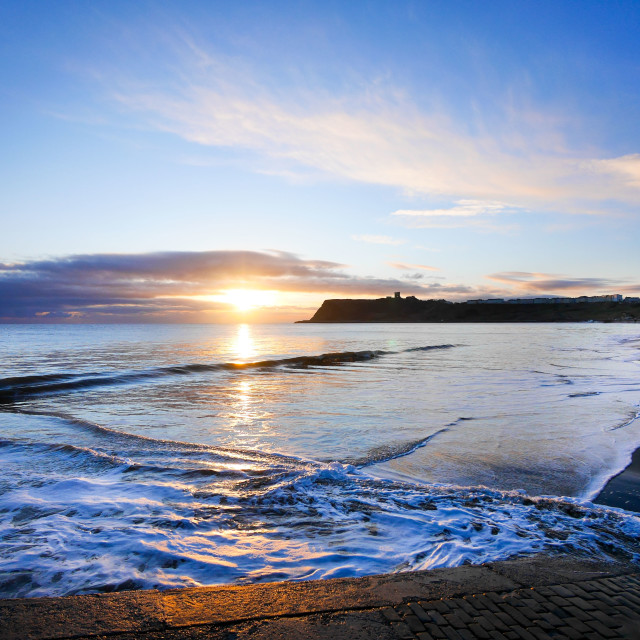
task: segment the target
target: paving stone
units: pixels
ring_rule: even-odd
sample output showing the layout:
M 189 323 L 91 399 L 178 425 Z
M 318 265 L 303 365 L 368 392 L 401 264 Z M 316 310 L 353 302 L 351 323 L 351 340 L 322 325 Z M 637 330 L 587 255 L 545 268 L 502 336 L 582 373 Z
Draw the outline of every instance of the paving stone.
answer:
M 585 591 L 589 593 L 596 591 L 601 591 L 601 587 L 597 582 L 593 580 L 585 581 L 579 583 L 580 587 Z
M 501 612 L 494 613 L 489 611 L 483 616 L 482 621 L 486 620 L 490 624 L 497 630 L 502 632 L 508 630 L 508 625 L 498 616 Z
M 570 589 L 563 585 L 551 585 L 547 587 L 557 595 L 564 598 L 571 598 L 574 594 L 573 589 Z
M 539 628 L 545 631 L 552 631 L 557 625 L 552 624 L 548 621 L 543 618 L 539 618 L 535 623 L 535 627 Z
M 570 627 L 566 626 L 564 627 L 560 627 L 556 630 L 561 633 L 568 638 L 572 640 L 581 640 L 584 636 L 584 632 L 578 632 Z
M 594 603 L 595 608 L 600 607 L 603 605 L 616 606 L 616 595 L 611 596 L 603 592 L 599 592 L 597 598 Z
M 636 608 L 630 608 L 623 605 L 616 608 L 619 615 L 626 619 L 633 620 L 638 618 L 639 616 L 640 609 Z
M 598 593 L 612 596 L 616 594 L 617 590 L 614 586 L 610 585 L 604 580 L 599 580 L 596 584 Z
M 458 634 L 456 630 L 451 627 L 445 626 L 447 627 L 442 627 L 443 632 L 444 632 L 447 639 L 450 640 L 462 640 L 461 636 Z
M 532 621 L 538 620 L 541 616 L 541 611 L 538 609 L 534 609 L 528 606 L 520 606 L 517 610 L 521 617 L 523 617 L 529 622 L 523 626 L 529 626 Z M 520 624 L 524 624 L 521 621 Z
M 634 594 L 627 591 L 623 592 L 625 593 L 620 594 L 621 597 L 629 601 L 635 605 L 635 606 L 640 608 L 640 589 Z
M 570 606 L 572 606 L 571 605 L 570 601 L 562 597 L 555 595 L 553 595 L 548 598 L 549 601 L 553 603 L 560 608 L 564 608 Z
M 564 622 L 557 616 L 551 612 L 547 612 L 543 614 L 540 617 L 554 627 L 558 627 L 563 626 Z
M 479 624 L 475 622 L 470 624 L 468 628 L 474 635 L 474 636 L 480 640 L 492 640 L 492 635 Z
M 586 621 L 594 618 L 588 613 L 581 610 L 576 607 L 572 606 L 567 608 L 565 610 L 569 615 L 573 621 L 578 622 L 584 623 Z
M 622 625 L 616 623 L 613 617 L 617 611 L 613 610 L 608 613 L 605 613 L 601 611 L 596 610 L 590 613 L 595 620 L 599 621 L 606 626 L 618 627 Z M 587 625 L 591 621 L 585 621 Z
M 589 626 L 595 631 L 600 634 L 602 638 L 615 638 L 618 634 L 607 626 L 598 620 L 595 620 L 585 623 Z
M 547 632 L 539 627 L 533 627 L 529 629 L 529 630 L 536 640 L 549 640 L 551 637 Z
M 407 624 L 403 622 L 391 622 L 391 625 L 394 631 L 400 640 L 415 640 L 415 636 Z
M 400 617 L 394 609 L 390 607 L 387 607 L 383 609 L 382 608 L 381 612 L 387 620 L 392 621 L 401 621 Z
M 426 629 L 433 637 L 433 638 L 438 640 L 446 638 L 446 636 L 439 626 L 433 623 L 428 623 L 428 622 L 423 624 Z
M 616 578 L 605 577 L 600 580 L 601 585 L 605 588 L 610 588 L 614 594 L 621 588 Z
M 407 604 L 412 611 L 418 618 L 422 622 L 428 622 L 432 619 L 430 617 L 418 603 L 411 603 L 411 602 Z
M 522 640 L 536 640 L 535 636 L 532 635 L 531 632 L 524 628 L 520 627 L 515 627 L 513 630 L 517 637 Z
M 534 589 L 531 589 L 529 593 L 530 597 L 540 603 L 546 603 L 547 601 L 545 597 Z
M 481 614 L 473 605 L 469 600 L 469 599 L 465 597 L 457 601 L 459 609 L 463 610 L 466 614 L 472 618 L 473 618 Z
M 579 596 L 571 599 L 571 605 L 579 608 L 585 611 L 589 611 L 595 608 L 593 600 L 588 600 L 582 597 L 583 596 Z
M 449 616 L 455 616 L 456 620 L 459 620 L 462 626 L 466 626 L 472 623 L 474 618 L 468 614 L 458 606 L 455 607 L 455 613 L 450 614 L 443 616 L 447 619 L 449 619 Z M 460 600 L 456 601 L 456 605 L 460 604 Z M 450 623 L 455 627 L 456 627 L 456 624 Z
M 428 612 L 432 621 L 436 624 L 440 626 L 445 626 L 449 623 L 447 621 L 440 612 L 435 610 L 428 611 Z
M 508 614 L 505 611 L 501 610 L 495 614 L 499 619 L 503 621 L 505 625 L 509 628 L 516 625 L 517 624 L 515 620 Z
M 484 594 L 483 594 L 473 596 L 474 601 L 478 602 L 479 606 L 490 611 L 495 612 L 499 610 L 496 604 Z
M 572 590 L 574 594 L 573 598 L 577 597 L 588 601 L 594 597 L 593 594 L 583 590 L 579 585 L 580 584 L 572 585 Z
M 493 602 L 497 604 L 501 604 L 503 600 L 502 596 L 494 592 L 489 592 L 484 595 L 488 598 Z
M 450 626 L 456 629 L 463 629 L 467 627 L 468 623 L 461 618 L 459 614 L 461 612 L 457 612 L 454 614 L 448 614 L 444 616 Z
M 404 621 L 409 627 L 413 633 L 417 633 L 421 631 L 425 631 L 426 629 L 422 623 L 417 616 L 413 615 L 408 615 L 404 617 Z
M 525 627 L 530 624 L 530 620 L 517 609 L 511 605 L 504 603 L 503 610 L 518 624 Z
M 437 600 L 432 603 L 433 608 L 435 608 L 440 614 L 450 613 L 450 609 L 446 602 L 442 600 Z
M 525 597 L 521 597 L 521 608 L 527 608 L 537 613 L 545 609 L 539 602 L 533 598 Z
M 431 634 L 426 631 L 422 632 L 419 632 L 417 635 L 418 640 L 434 640 L 434 638 Z

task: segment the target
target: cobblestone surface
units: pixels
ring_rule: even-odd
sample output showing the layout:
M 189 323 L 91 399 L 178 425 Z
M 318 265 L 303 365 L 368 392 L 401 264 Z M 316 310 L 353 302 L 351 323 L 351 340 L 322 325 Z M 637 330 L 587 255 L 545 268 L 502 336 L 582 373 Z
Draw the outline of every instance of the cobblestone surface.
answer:
M 558 585 L 518 589 L 507 593 L 490 592 L 462 597 L 430 601 L 412 600 L 400 605 L 383 609 L 383 615 L 399 640 L 539 640 L 548 639 L 591 640 L 614 639 L 640 640 L 640 573 L 623 576 Z

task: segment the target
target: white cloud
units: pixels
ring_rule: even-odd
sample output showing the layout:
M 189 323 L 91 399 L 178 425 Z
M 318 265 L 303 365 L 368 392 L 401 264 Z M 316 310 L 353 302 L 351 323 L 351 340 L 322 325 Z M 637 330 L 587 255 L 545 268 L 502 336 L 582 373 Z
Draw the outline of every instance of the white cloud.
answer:
M 414 270 L 418 270 L 439 271 L 439 268 L 427 265 L 417 264 L 412 264 L 400 262 L 388 262 L 387 264 L 393 267 L 398 269 L 407 271 Z
M 464 199 L 456 202 L 454 207 L 420 210 L 399 210 L 392 212 L 392 216 L 397 216 L 404 226 L 411 228 L 475 228 L 480 230 L 505 232 L 517 229 L 517 225 L 510 221 L 498 217 L 498 214 L 507 214 L 524 210 L 496 201 L 488 201 Z
M 624 278 L 618 279 L 595 277 L 576 277 L 559 274 L 552 274 L 533 272 L 510 271 L 492 274 L 485 277 L 491 280 L 511 287 L 517 292 L 528 294 L 596 295 L 616 293 L 637 293 L 640 289 L 640 283 L 634 283 Z
M 357 241 L 374 244 L 389 245 L 395 246 L 399 245 L 404 244 L 405 241 L 400 239 L 395 239 L 391 237 L 383 235 L 355 235 L 351 237 Z
M 625 183 L 632 186 L 640 187 L 640 154 L 631 154 L 614 158 L 599 160 L 594 160 L 584 165 L 598 173 L 602 173 L 611 175 L 620 179 Z
M 468 217 L 499 213 L 507 208 L 507 205 L 499 202 L 488 202 L 477 200 L 458 200 L 455 207 L 426 210 L 399 210 L 392 212 L 392 215 L 400 216 L 423 217 Z
M 369 183 L 393 186 L 415 194 L 443 195 L 467 199 L 451 209 L 401 215 L 461 217 L 481 216 L 470 202 L 484 200 L 484 207 L 498 206 L 497 200 L 506 200 L 516 207 L 559 209 L 575 213 L 604 213 L 611 199 L 631 206 L 640 203 L 640 156 L 634 154 L 611 159 L 595 158 L 592 152 L 569 148 L 562 131 L 573 114 L 561 118 L 530 107 L 516 110 L 504 99 L 504 118 L 492 117 L 492 127 L 483 126 L 481 114 L 476 123 L 455 122 L 445 109 L 425 111 L 399 91 L 382 83 L 353 83 L 359 88 L 351 94 L 332 95 L 328 91 L 310 87 L 281 90 L 282 83 L 251 70 L 246 61 L 225 59 L 214 55 L 185 38 L 175 53 L 172 76 L 151 85 L 148 78 L 113 79 L 118 74 L 102 74 L 103 82 L 110 82 L 111 95 L 125 108 L 141 115 L 149 128 L 172 133 L 196 144 L 253 151 L 265 166 L 255 169 L 270 172 L 318 171 L 333 176 Z

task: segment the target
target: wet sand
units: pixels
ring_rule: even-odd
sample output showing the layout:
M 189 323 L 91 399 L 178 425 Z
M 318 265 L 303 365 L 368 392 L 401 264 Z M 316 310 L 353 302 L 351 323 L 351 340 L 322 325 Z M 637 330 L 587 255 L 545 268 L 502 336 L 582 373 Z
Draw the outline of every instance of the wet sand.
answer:
M 640 447 L 633 454 L 631 463 L 620 473 L 612 478 L 594 500 L 595 503 L 616 507 L 623 508 L 629 511 L 640 512 Z

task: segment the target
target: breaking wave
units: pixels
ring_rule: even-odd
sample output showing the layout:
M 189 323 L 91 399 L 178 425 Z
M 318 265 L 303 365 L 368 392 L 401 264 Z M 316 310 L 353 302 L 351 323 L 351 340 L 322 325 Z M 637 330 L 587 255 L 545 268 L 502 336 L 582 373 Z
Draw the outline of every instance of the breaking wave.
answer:
M 0 440 L 0 457 L 4 469 L 0 484 L 0 596 L 48 596 L 130 589 L 338 577 L 478 563 L 542 551 L 637 559 L 640 552 L 640 520 L 630 514 L 575 499 L 527 496 L 524 492 L 495 491 L 487 488 L 412 484 L 375 478 L 346 462 L 321 462 L 271 453 L 160 440 L 123 433 L 84 421 L 47 417 L 50 424 L 60 430 L 54 441 L 7 438 Z M 409 445 L 379 456 L 379 460 L 410 453 Z M 425 446 L 436 433 L 410 446 Z M 376 463 L 376 455 L 371 454 L 361 467 Z M 42 416 L 16 415 L 16 419 L 46 419 Z
M 378 350 L 364 350 L 329 353 L 251 362 L 197 363 L 159 367 L 137 371 L 121 372 L 57 373 L 0 378 L 0 404 L 9 404 L 39 396 L 73 392 L 92 388 L 152 381 L 172 376 L 183 376 L 228 371 L 244 371 L 252 369 L 260 369 L 264 370 L 282 368 L 305 369 L 311 367 L 326 367 L 352 363 L 365 362 L 397 352 Z M 446 344 L 409 348 L 405 352 L 434 350 L 451 348 L 455 345 Z

